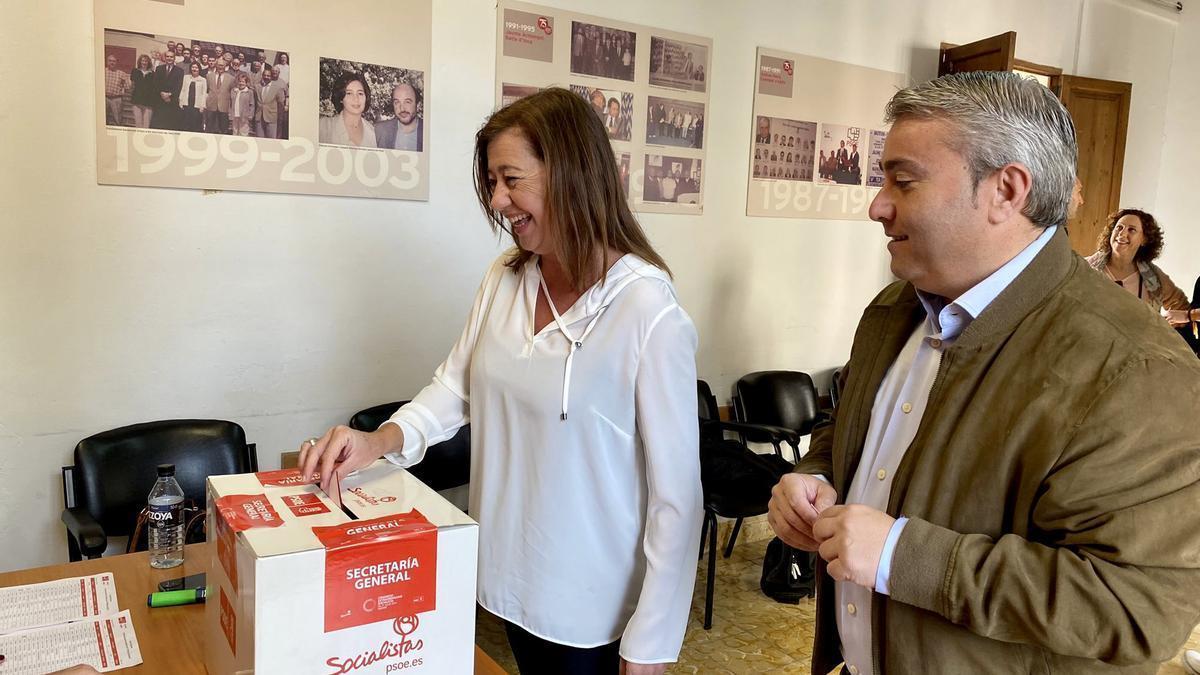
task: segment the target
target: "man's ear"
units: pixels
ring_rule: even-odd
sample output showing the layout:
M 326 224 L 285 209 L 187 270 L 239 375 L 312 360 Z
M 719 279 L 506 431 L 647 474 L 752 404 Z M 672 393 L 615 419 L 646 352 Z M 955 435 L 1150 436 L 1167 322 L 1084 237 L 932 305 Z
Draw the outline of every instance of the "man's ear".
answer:
M 989 222 L 996 224 L 1005 222 L 1021 214 L 1028 200 L 1032 185 L 1032 174 L 1023 163 L 1008 163 L 993 174 L 994 188 L 990 194 L 984 195 L 984 201 L 988 208 Z

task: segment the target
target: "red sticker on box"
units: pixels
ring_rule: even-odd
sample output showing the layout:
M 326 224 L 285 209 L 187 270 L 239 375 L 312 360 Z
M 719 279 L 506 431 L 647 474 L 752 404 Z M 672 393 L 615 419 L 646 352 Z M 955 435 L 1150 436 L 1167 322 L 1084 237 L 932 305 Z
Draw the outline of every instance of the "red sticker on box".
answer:
M 414 509 L 408 513 L 311 529 L 326 548 L 325 571 L 325 633 L 384 620 L 392 620 L 436 609 L 437 528 Z
M 219 514 L 215 517 L 216 541 L 217 555 L 220 563 L 230 581 L 235 593 L 239 587 L 238 582 L 238 570 L 237 566 L 235 533 L 223 517 Z
M 292 468 L 273 471 L 261 472 L 253 474 L 264 487 L 280 487 L 304 485 L 320 482 L 320 474 L 316 472 L 312 473 L 307 479 L 301 476 L 300 470 Z
M 277 527 L 283 524 L 282 519 L 269 502 L 265 494 L 256 495 L 229 495 L 215 499 L 215 505 L 219 512 L 220 517 L 233 532 L 239 532 L 247 529 L 269 527 Z
M 301 517 L 331 512 L 330 510 L 320 499 L 315 493 L 301 493 L 299 494 L 292 494 L 283 496 L 282 500 L 287 507 L 292 511 L 295 516 Z
M 220 625 L 232 652 L 236 655 L 236 614 L 233 607 L 228 598 L 223 587 L 220 587 Z

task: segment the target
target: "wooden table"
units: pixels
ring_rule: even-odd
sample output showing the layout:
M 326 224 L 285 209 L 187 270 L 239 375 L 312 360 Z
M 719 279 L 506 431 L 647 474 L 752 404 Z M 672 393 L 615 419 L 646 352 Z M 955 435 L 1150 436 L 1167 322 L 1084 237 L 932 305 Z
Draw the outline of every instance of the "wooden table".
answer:
M 147 594 L 157 590 L 158 582 L 207 571 L 209 556 L 204 543 L 186 546 L 184 565 L 172 569 L 162 570 L 150 568 L 147 552 L 116 556 L 4 573 L 0 573 L 0 587 L 43 582 L 63 578 L 110 572 L 115 575 L 119 607 L 130 610 L 144 664 L 118 672 L 147 673 L 204 674 L 204 604 L 150 609 L 146 603 Z M 475 650 L 475 675 L 504 675 L 504 671 L 477 646 Z

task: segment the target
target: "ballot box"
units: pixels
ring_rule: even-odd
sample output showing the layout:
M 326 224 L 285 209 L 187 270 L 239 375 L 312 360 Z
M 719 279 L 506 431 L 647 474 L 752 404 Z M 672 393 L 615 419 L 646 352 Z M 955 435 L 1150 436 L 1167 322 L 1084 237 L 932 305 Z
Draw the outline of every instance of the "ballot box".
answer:
M 381 460 L 345 478 L 328 495 L 296 469 L 210 477 L 207 483 L 207 516 L 211 555 L 205 623 L 206 663 L 209 673 L 337 673 L 376 674 L 469 673 L 473 670 L 478 526 L 469 517 L 402 468 Z

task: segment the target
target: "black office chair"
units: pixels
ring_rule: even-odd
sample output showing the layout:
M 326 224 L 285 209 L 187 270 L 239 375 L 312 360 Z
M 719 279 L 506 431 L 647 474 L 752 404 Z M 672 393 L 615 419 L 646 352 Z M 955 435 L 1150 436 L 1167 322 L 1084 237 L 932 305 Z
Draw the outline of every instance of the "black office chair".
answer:
M 724 423 L 726 428 L 739 434 L 742 442 L 772 443 L 776 458 L 764 457 L 780 475 L 790 472 L 794 464 L 782 455 L 782 444 L 786 442 L 792 448 L 794 459 L 799 460 L 799 438 L 810 433 L 817 424 L 826 418 L 818 409 L 816 388 L 808 373 L 793 371 L 761 371 L 745 375 L 736 382 L 733 400 L 737 423 Z M 745 516 L 726 516 L 737 517 L 725 550 L 725 558 L 730 556 Z
M 760 371 L 745 375 L 736 382 L 733 400 L 736 420 L 750 426 L 752 430 L 742 434 L 743 441 L 760 443 L 772 443 L 778 456 L 783 459 L 781 441 L 787 442 L 793 449 L 794 457 L 799 458 L 799 438 L 812 432 L 815 425 L 824 419 L 818 408 L 817 391 L 808 373 L 793 371 Z
M 725 431 L 741 434 L 772 434 L 769 429 L 741 423 L 720 421 L 716 400 L 708 384 L 701 379 L 698 383 L 698 413 L 700 428 L 701 477 L 705 512 L 700 548 L 700 559 L 704 556 L 706 541 L 708 546 L 708 561 L 704 626 L 706 630 L 711 628 L 716 565 L 717 537 L 717 517 L 736 519 L 724 552 L 725 559 L 730 556 L 744 518 L 767 513 L 772 488 L 782 475 L 791 469 L 791 464 L 772 455 L 757 455 L 742 442 L 723 438 Z
M 246 443 L 244 430 L 236 423 L 218 420 L 165 420 L 132 425 L 96 434 L 80 441 L 74 449 L 74 464 L 62 468 L 64 506 L 62 520 L 66 526 L 70 561 L 100 557 L 106 548 L 108 536 L 131 536 L 137 519 L 157 478 L 157 464 L 172 463 L 176 468 L 176 477 L 187 499 L 202 505 L 206 499 L 205 481 L 208 476 L 258 471 L 256 446 Z M 141 550 L 140 542 L 134 542 L 134 548 Z
M 468 483 L 470 479 L 470 424 L 464 426 L 451 438 L 428 448 L 422 460 L 418 464 L 408 468 L 409 472 L 433 489 L 439 491 L 460 486 Z M 358 412 L 349 420 L 349 427 L 361 431 L 373 432 L 382 424 L 398 409 L 409 401 L 399 401 L 371 407 Z

